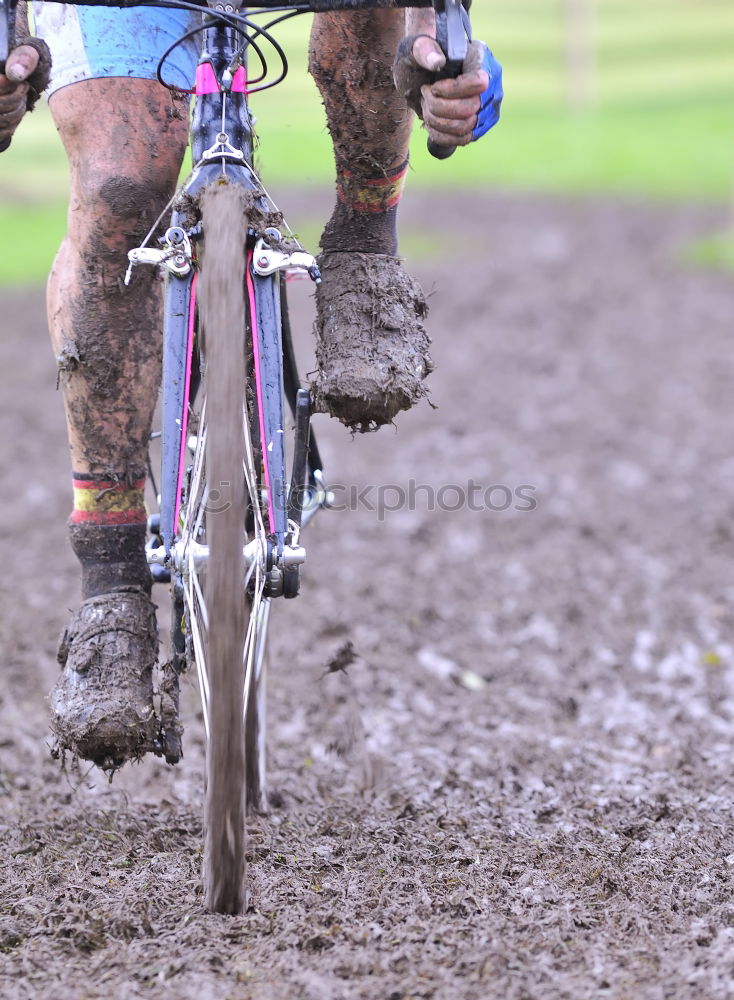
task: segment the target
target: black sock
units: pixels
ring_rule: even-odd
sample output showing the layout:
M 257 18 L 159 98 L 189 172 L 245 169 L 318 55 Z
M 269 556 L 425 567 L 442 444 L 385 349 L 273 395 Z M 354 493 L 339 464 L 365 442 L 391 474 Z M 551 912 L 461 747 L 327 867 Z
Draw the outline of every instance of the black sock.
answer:
M 80 563 L 82 570 L 82 598 L 84 599 L 127 588 L 142 589 L 150 593 L 152 579 L 145 555 L 146 528 L 145 524 L 104 526 L 85 524 L 69 524 L 71 546 Z

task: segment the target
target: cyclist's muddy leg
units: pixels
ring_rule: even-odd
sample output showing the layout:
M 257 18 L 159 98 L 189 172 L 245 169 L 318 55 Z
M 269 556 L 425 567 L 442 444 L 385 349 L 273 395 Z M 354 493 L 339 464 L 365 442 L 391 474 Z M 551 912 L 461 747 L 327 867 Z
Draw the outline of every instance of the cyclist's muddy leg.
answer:
M 65 87 L 51 97 L 51 109 L 70 161 L 71 188 L 68 230 L 53 267 L 48 290 L 49 325 L 65 402 L 74 484 L 74 507 L 69 525 L 72 545 L 82 566 L 82 605 L 69 622 L 58 652 L 63 671 L 51 695 L 52 723 L 59 750 L 68 750 L 109 769 L 153 749 L 174 763 L 180 756 L 180 728 L 177 721 L 177 679 L 164 671 L 159 712 L 154 711 L 153 674 L 157 656 L 155 609 L 150 600 L 150 576 L 144 555 L 145 523 L 143 492 L 150 424 L 160 377 L 160 286 L 152 269 L 139 269 L 129 287 L 123 286 L 127 250 L 140 244 L 175 188 L 187 134 L 186 108 L 155 82 L 136 79 L 94 79 Z
M 149 430 L 160 377 L 160 286 L 152 268 L 137 269 L 130 287 L 123 286 L 127 250 L 139 244 L 174 190 L 187 135 L 186 106 L 155 82 L 137 79 L 94 79 L 67 86 L 53 95 L 49 104 L 69 158 L 71 185 L 68 231 L 54 263 L 48 287 L 49 324 L 65 401 L 74 484 L 74 506 L 70 527 L 72 543 L 83 566 L 83 597 L 127 587 L 149 587 L 149 575 L 142 550 L 146 533 L 141 484 L 145 478 Z
M 358 15 L 342 13 L 316 15 L 312 32 L 309 67 L 323 98 L 334 147 L 337 176 L 337 204 L 321 238 L 323 283 L 317 287 L 316 348 L 318 371 L 313 387 L 316 404 L 353 429 L 368 430 L 391 421 L 399 410 L 406 409 L 427 393 L 422 381 L 432 368 L 423 321 L 427 308 L 421 288 L 397 263 L 397 210 L 407 169 L 412 113 L 393 84 L 392 65 L 396 49 L 406 30 L 403 11 L 383 10 Z
M 394 53 L 405 32 L 405 16 L 403 10 L 385 10 L 355 15 L 350 13 L 319 14 L 315 17 L 311 36 L 309 69 L 320 90 L 334 147 L 337 176 L 337 204 L 322 238 L 323 249 L 395 254 L 397 250 L 396 213 L 408 164 L 408 146 L 413 116 L 404 99 L 395 90 L 392 73 Z

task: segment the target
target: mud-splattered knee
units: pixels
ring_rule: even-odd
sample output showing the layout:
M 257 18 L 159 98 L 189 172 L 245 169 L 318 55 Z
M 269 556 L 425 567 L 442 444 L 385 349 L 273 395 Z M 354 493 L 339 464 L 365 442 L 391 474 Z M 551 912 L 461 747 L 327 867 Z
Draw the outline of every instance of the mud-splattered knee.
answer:
M 117 174 L 95 178 L 86 188 L 84 200 L 87 210 L 83 225 L 90 230 L 104 243 L 118 244 L 116 237 L 125 237 L 127 241 L 142 240 L 166 205 L 175 187 L 176 178 L 157 175 L 152 172 L 143 171 L 141 175 L 135 177 Z M 73 229 L 74 223 L 73 217 L 70 223 Z
M 73 197 L 67 233 L 60 255 L 54 265 L 54 270 L 67 267 L 69 259 L 74 259 L 79 278 L 88 295 L 89 281 L 102 283 L 106 294 L 118 290 L 126 271 L 128 251 L 141 244 L 164 209 L 175 188 L 175 179 L 169 186 L 148 175 L 136 179 L 122 174 L 111 175 L 104 173 L 97 176 L 88 176 Z
M 114 175 L 103 180 L 98 186 L 97 197 L 100 205 L 109 217 L 120 220 L 128 220 L 152 209 L 158 213 L 166 203 L 170 186 L 170 178 L 164 177 L 147 176 L 143 178 Z

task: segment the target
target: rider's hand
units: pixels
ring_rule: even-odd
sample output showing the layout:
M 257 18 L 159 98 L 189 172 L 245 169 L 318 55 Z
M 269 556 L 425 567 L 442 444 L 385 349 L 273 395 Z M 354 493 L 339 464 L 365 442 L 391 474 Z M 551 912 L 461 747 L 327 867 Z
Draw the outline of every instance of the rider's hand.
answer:
M 396 86 L 426 125 L 430 140 L 440 145 L 454 146 L 465 145 L 479 138 L 498 122 L 503 94 L 502 85 L 502 68 L 484 43 L 475 41 L 470 44 L 461 75 L 455 78 L 435 80 L 435 75 L 445 66 L 445 57 L 436 40 L 426 34 L 405 38 L 398 49 L 394 70 Z
M 11 137 L 27 110 L 29 84 L 26 82 L 38 65 L 39 55 L 35 49 L 25 44 L 11 51 L 6 62 L 5 73 L 0 75 L 0 141 Z
M 10 139 L 27 110 L 32 109 L 40 94 L 47 84 L 50 68 L 50 55 L 44 42 L 37 39 L 30 39 L 13 50 L 7 58 L 4 73 L 0 73 L 0 143 Z

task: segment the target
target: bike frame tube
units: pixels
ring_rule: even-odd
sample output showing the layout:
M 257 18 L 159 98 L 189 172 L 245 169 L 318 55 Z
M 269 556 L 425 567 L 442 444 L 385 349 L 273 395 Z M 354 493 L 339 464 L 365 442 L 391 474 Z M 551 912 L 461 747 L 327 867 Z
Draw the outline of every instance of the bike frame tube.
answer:
M 246 281 L 250 310 L 258 411 L 261 431 L 261 440 L 271 533 L 275 536 L 279 556 L 281 555 L 287 532 L 287 507 L 285 473 L 285 441 L 283 377 L 280 302 L 277 278 L 256 276 L 252 268 L 252 254 L 248 258 L 247 277 Z
M 214 25 L 206 30 L 203 49 L 197 69 L 191 140 L 195 167 L 181 194 L 195 198 L 207 185 L 222 177 L 257 193 L 262 210 L 269 208 L 250 166 L 253 142 L 252 124 L 247 103 L 246 67 L 240 66 L 233 75 L 231 90 L 224 92 L 219 83 L 234 53 L 241 46 L 234 30 L 225 25 Z M 286 489 L 283 372 L 279 279 L 275 275 L 264 278 L 254 275 L 248 253 L 245 292 L 249 306 L 254 361 L 257 404 L 270 532 L 281 555 L 288 531 Z M 169 273 L 166 286 L 164 317 L 163 399 L 161 499 L 161 536 L 166 552 L 170 552 L 177 533 L 178 514 L 186 471 L 188 416 L 195 344 L 196 280 L 193 272 L 182 278 Z M 213 152 L 219 146 L 221 133 L 226 133 L 230 146 L 244 154 L 245 162 L 234 154 Z M 172 225 L 188 228 L 183 208 L 172 214 Z
M 171 274 L 167 278 L 164 300 L 162 425 L 162 461 L 160 491 L 160 534 L 166 550 L 169 553 L 175 537 L 180 499 L 179 484 L 182 480 L 181 466 L 185 457 L 191 365 L 193 356 L 193 332 L 192 323 L 195 300 L 194 271 L 182 279 Z

